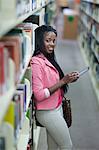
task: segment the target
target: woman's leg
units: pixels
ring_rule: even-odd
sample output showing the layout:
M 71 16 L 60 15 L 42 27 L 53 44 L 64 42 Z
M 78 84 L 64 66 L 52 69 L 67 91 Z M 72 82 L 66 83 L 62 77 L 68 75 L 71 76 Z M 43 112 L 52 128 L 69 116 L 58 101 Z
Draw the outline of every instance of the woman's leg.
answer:
M 47 139 L 48 150 L 58 150 L 58 146 L 54 139 L 53 139 L 50 134 L 46 129 Z
M 72 143 L 69 132 L 67 125 L 63 117 L 62 116 L 62 107 L 60 107 L 54 110 L 41 111 L 37 111 L 37 118 L 41 124 L 42 124 L 46 127 L 47 133 L 48 149 L 49 150 L 55 150 L 57 149 L 57 145 L 60 149 L 61 150 L 71 150 L 72 148 Z M 53 143 L 52 145 L 50 144 Z

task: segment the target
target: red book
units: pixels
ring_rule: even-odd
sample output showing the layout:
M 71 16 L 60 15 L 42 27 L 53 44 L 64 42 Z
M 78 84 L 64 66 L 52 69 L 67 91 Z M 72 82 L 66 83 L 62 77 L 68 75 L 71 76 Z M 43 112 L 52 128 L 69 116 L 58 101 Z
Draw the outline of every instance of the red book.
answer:
M 14 60 L 16 64 L 17 68 L 15 69 L 17 70 L 19 74 L 17 75 L 16 76 L 16 80 L 18 80 L 19 79 L 20 71 L 22 68 L 22 48 L 21 50 L 22 46 L 22 42 L 20 36 L 6 36 L 2 37 L 2 39 L 0 41 L 6 42 L 5 43 L 5 45 L 9 50 L 10 51 L 10 49 L 14 49 L 12 50 L 11 51 L 13 51 L 12 55 L 11 52 L 10 55 Z M 7 47 L 8 43 L 10 43 L 9 46 L 8 45 Z
M 4 46 L 2 42 L 0 42 L 0 95 L 4 94 L 3 93 L 3 89 L 5 81 L 4 67 Z
M 15 71 L 16 75 L 16 79 L 15 79 L 17 82 L 17 77 L 19 73 L 20 67 L 20 55 L 19 57 L 20 53 L 18 49 L 17 50 L 17 45 L 15 41 L 6 41 L 8 42 L 4 42 L 4 46 L 8 49 L 9 55 L 11 57 L 15 64 L 15 67 L 16 71 L 15 69 L 16 73 Z

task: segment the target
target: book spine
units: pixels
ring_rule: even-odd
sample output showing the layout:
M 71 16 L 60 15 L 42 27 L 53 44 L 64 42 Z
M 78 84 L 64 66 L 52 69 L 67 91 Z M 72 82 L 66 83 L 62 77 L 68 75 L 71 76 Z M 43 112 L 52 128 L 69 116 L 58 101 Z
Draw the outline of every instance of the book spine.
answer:
M 4 46 L 1 42 L 0 44 L 0 95 L 2 95 L 4 90 L 3 90 L 5 85 L 3 84 L 5 84 L 5 80 L 4 69 Z

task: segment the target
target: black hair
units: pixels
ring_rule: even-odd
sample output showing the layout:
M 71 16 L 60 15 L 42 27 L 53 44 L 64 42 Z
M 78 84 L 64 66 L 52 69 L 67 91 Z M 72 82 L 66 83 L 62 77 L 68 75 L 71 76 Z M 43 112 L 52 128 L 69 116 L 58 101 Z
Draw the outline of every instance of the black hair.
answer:
M 47 53 L 43 51 L 44 47 L 44 37 L 45 33 L 52 32 L 54 32 L 56 35 L 57 37 L 57 31 L 51 26 L 47 25 L 43 25 L 38 27 L 35 29 L 35 50 L 33 56 L 35 56 L 41 53 L 45 54 L 44 55 L 53 66 L 58 70 L 60 78 L 61 80 L 64 76 L 64 74 L 61 68 L 57 62 L 56 63 L 55 57 L 54 50 L 52 54 L 47 54 Z M 66 93 L 68 89 L 68 85 L 67 84 L 63 86 L 62 87 L 62 88 L 64 92 L 65 93 Z
M 50 32 L 54 32 L 56 35 L 57 37 L 57 31 L 51 26 L 47 25 L 43 25 L 38 27 L 35 29 L 35 50 L 33 56 L 40 54 L 44 47 L 44 37 L 45 33 Z

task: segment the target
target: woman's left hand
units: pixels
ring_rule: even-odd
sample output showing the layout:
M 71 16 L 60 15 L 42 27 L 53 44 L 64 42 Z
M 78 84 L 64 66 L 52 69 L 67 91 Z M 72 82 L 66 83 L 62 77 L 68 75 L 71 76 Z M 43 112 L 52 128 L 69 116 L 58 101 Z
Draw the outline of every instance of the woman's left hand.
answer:
M 79 72 L 75 71 L 76 72 L 72 72 L 71 74 L 74 79 L 71 83 L 77 81 L 79 78 Z

